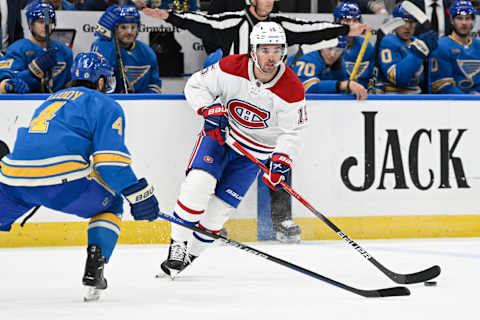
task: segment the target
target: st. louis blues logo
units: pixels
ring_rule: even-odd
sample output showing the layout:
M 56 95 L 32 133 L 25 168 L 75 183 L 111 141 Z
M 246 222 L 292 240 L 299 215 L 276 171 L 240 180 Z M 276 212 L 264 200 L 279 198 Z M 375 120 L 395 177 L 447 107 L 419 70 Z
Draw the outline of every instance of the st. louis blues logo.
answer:
M 360 78 L 368 68 L 369 66 L 369 61 L 364 61 L 360 63 L 359 68 L 357 71 L 357 78 Z M 352 73 L 355 63 L 353 62 L 345 62 L 346 70 L 349 76 Z
M 475 82 L 473 79 L 476 75 L 480 73 L 480 60 L 463 60 L 457 59 L 457 63 L 460 69 L 464 75 L 466 79 L 464 79 L 458 82 L 459 86 L 464 89 L 468 89 L 472 88 L 475 84 Z
M 244 101 L 234 99 L 228 102 L 227 107 L 229 114 L 234 120 L 235 122 L 244 127 L 252 129 L 262 129 L 268 127 L 267 121 L 270 117 L 270 113 Z

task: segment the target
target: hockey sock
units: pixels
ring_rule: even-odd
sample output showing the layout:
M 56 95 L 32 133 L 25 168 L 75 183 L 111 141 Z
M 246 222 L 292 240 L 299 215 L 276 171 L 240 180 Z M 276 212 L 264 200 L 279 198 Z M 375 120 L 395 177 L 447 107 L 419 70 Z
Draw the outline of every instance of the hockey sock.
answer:
M 191 241 L 189 241 L 189 251 L 188 249 L 189 254 L 193 255 L 198 257 L 198 256 L 214 242 L 214 239 L 212 238 L 196 232 L 193 232 L 193 237 Z M 220 233 L 221 229 L 217 230 L 210 230 L 204 227 L 203 225 L 199 224 L 198 227 L 200 228 L 217 234 Z
M 108 262 L 111 255 L 118 239 L 120 231 L 120 227 L 121 219 L 116 215 L 112 213 L 102 213 L 90 219 L 88 226 L 88 245 L 96 245 L 101 247 L 103 256 L 105 257 L 107 262 Z
M 188 174 L 181 186 L 181 190 L 176 204 L 174 208 L 174 216 L 184 221 L 185 224 L 196 225 L 204 214 L 205 210 L 212 195 L 217 181 L 212 175 L 202 170 L 192 169 Z M 172 224 L 171 234 L 171 238 L 180 242 L 187 241 L 190 237 L 192 233 L 190 230 L 174 224 Z

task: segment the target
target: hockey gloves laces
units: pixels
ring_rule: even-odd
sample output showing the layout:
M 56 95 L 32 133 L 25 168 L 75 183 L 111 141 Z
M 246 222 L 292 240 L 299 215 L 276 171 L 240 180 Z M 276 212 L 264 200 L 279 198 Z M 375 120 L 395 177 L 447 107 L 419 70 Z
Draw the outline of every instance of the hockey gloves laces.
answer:
M 122 191 L 123 196 L 125 197 L 130 204 L 131 208 L 131 213 L 135 220 L 146 220 L 151 221 L 155 220 L 158 216 L 159 210 L 158 202 L 154 194 L 154 189 L 152 185 L 148 184 L 145 178 L 141 178 L 137 183 L 127 188 Z
M 271 158 L 269 170 L 268 175 L 266 172 L 262 177 L 262 181 L 270 188 L 275 191 L 278 191 L 277 185 L 282 181 L 286 179 L 287 175 L 291 169 L 292 161 L 286 154 L 277 153 L 273 153 Z
M 226 107 L 221 105 L 217 103 L 200 109 L 198 113 L 204 117 L 204 130 L 207 135 L 211 137 L 215 140 L 221 145 L 225 144 L 226 130 L 229 124 L 228 120 L 227 111 Z

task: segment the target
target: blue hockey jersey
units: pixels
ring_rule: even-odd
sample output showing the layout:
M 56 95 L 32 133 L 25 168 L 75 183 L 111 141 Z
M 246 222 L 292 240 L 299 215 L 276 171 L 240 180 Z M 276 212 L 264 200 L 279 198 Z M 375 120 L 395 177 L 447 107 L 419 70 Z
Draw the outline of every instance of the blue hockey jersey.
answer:
M 343 81 L 349 79 L 344 65 L 341 61 L 339 70 L 332 70 L 331 67 L 326 65 L 318 50 L 301 56 L 293 67 L 293 70 L 303 84 L 306 93 L 321 93 L 325 94 L 332 93 L 337 93 L 336 89 L 337 87 L 337 81 Z M 294 58 L 293 56 L 288 59 L 286 64 L 290 65 Z
M 467 45 L 463 45 L 454 40 L 451 36 L 445 36 L 439 40 L 437 49 L 433 51 L 431 61 L 431 73 L 432 89 L 433 93 L 451 94 L 480 93 L 480 39 L 472 38 Z
M 2 159 L 0 181 L 7 185 L 18 186 L 43 186 L 60 184 L 90 176 L 99 173 L 104 182 L 117 193 L 138 181 L 130 165 L 131 161 L 129 152 L 124 143 L 125 133 L 125 122 L 123 110 L 117 102 L 103 93 L 82 87 L 75 87 L 60 91 L 52 95 L 35 110 L 29 126 L 19 128 L 13 151 Z
M 157 58 L 155 54 L 151 48 L 143 42 L 136 40 L 132 48 L 128 50 L 122 47 L 120 49 L 127 79 L 129 88 L 133 88 L 135 93 L 161 93 L 161 89 L 162 83 L 159 77 L 159 72 Z M 98 52 L 108 60 L 114 69 L 117 83 L 115 91 L 117 94 L 124 91 L 122 83 L 121 73 L 118 64 L 118 60 L 114 42 L 113 40 L 104 40 L 98 39 L 91 45 L 91 50 Z
M 420 85 L 423 80 L 423 60 L 412 53 L 410 46 L 410 42 L 414 40 L 414 37 L 407 43 L 403 41 L 397 36 L 393 34 L 388 34 L 380 41 L 379 56 L 379 78 L 383 85 L 383 89 L 385 93 L 421 93 Z
M 366 89 L 368 87 L 369 81 L 372 78 L 374 69 L 375 61 L 375 54 L 374 47 L 368 42 L 367 47 L 357 72 L 357 76 L 356 81 L 363 85 Z M 350 48 L 348 45 L 343 55 L 343 59 L 348 77 L 350 78 L 351 73 L 353 70 L 357 57 L 359 54 L 364 38 L 362 37 L 353 37 L 353 44 Z
M 8 72 L 23 80 L 29 85 L 31 92 L 41 92 L 41 80 L 38 78 L 29 70 L 28 65 L 37 57 L 42 53 L 44 49 L 36 44 L 31 39 L 19 39 L 8 47 L 6 52 L 5 59 L 0 66 L 0 75 Z M 71 71 L 70 71 L 73 61 L 73 57 L 72 50 L 62 43 L 55 40 L 51 40 L 51 47 L 58 49 L 56 53 L 57 59 L 57 64 L 53 67 L 52 74 L 53 83 L 52 88 L 54 92 L 63 89 L 70 80 L 71 78 Z

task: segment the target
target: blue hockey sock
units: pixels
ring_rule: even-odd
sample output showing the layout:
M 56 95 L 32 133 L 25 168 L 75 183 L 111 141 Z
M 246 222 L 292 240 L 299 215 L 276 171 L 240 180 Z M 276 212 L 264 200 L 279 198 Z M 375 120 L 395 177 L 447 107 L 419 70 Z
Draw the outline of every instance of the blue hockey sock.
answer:
M 108 262 L 111 255 L 118 239 L 120 231 L 120 225 L 121 219 L 116 215 L 112 213 L 102 213 L 90 219 L 88 226 L 88 245 L 94 244 L 102 248 L 102 254 Z

